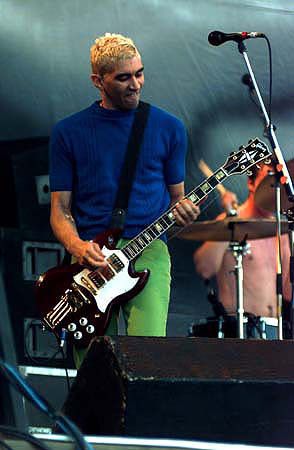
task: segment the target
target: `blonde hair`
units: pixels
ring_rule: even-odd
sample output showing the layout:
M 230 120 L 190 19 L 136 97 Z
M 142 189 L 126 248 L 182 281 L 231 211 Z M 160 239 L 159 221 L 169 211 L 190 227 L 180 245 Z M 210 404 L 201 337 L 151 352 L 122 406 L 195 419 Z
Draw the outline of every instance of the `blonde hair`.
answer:
M 115 64 L 119 61 L 132 58 L 136 56 L 140 56 L 138 51 L 134 43 L 131 39 L 120 34 L 105 33 L 105 35 L 96 39 L 90 50 L 90 59 L 93 73 L 98 74 L 102 76 L 106 73 L 112 72 Z

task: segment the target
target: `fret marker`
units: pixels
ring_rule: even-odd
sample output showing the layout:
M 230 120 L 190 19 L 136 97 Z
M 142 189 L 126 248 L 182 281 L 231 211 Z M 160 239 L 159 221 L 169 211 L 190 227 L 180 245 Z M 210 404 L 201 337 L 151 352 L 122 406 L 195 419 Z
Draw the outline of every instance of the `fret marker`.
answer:
M 197 195 L 193 193 L 188 197 L 193 203 L 195 202 L 199 199 Z
M 169 212 L 167 216 L 169 219 L 173 220 L 174 218 L 173 212 Z
M 155 227 L 159 233 L 160 232 L 162 231 L 162 226 L 158 223 L 155 224 Z
M 215 174 L 215 178 L 220 181 L 221 180 L 225 177 L 225 173 L 221 170 L 220 170 Z
M 201 190 L 205 193 L 210 191 L 211 189 L 211 185 L 210 187 L 209 183 L 205 182 L 205 184 L 204 182 L 202 186 L 201 184 Z

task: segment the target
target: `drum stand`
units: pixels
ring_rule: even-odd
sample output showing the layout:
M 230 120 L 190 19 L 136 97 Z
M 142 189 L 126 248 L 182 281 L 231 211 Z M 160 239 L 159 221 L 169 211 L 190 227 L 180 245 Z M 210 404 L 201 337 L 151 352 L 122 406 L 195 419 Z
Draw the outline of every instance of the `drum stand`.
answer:
M 229 245 L 229 249 L 235 259 L 234 273 L 236 281 L 236 289 L 237 311 L 237 327 L 238 331 L 237 333 L 237 337 L 244 340 L 244 312 L 243 277 L 243 256 L 247 255 L 250 251 L 250 244 L 247 243 L 245 239 L 240 242 L 236 242 L 232 241 Z

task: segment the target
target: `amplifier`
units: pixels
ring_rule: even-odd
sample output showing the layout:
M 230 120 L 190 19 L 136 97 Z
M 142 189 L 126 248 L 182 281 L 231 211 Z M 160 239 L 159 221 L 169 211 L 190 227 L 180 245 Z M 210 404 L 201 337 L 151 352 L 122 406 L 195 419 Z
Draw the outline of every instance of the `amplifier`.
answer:
M 68 394 L 69 387 L 67 381 L 66 369 L 59 368 L 45 367 L 19 366 L 19 371 L 26 379 L 28 383 L 57 410 L 60 410 Z M 25 412 L 27 416 L 29 427 L 29 432 L 34 433 L 52 433 L 54 426 L 51 419 L 42 412 L 37 409 L 34 405 L 24 398 Z M 71 385 L 76 376 L 76 370 L 67 368 L 69 385 Z

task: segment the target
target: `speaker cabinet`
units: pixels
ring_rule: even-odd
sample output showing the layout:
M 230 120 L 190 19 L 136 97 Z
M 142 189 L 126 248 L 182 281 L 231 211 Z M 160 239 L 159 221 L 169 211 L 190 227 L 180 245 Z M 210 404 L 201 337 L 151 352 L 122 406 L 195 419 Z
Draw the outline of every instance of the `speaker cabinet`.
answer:
M 18 140 L 6 141 L 0 141 L 0 154 L 1 158 L 0 173 L 0 197 L 3 214 L 0 219 L 0 226 L 5 227 L 19 227 L 23 229 L 32 229 L 38 231 L 42 229 L 50 234 L 49 221 L 49 203 L 44 199 L 48 198 L 48 180 L 44 178 L 48 173 L 48 137 L 39 137 Z
M 294 361 L 293 357 L 294 345 L 293 341 L 272 341 L 227 339 L 195 338 L 101 337 L 94 340 L 82 365 L 63 408 L 64 412 L 79 425 L 84 433 L 98 435 L 120 435 L 217 441 L 251 443 L 270 445 L 294 445 Z
M 24 240 L 25 233 L 17 229 L 0 228 L 0 241 L 1 255 L 3 262 L 3 280 L 6 292 L 7 302 L 11 323 L 16 351 L 18 364 L 28 365 L 35 364 L 29 356 L 33 359 L 37 356 L 29 351 L 29 344 L 30 332 L 28 324 L 28 319 L 39 319 L 39 314 L 35 298 L 35 278 L 44 271 L 61 262 L 62 249 L 59 244 L 51 242 L 44 242 L 28 241 Z M 49 361 L 49 357 L 35 363 L 37 364 L 56 366 L 56 360 Z M 52 347 L 47 349 L 51 356 L 58 350 L 57 343 Z M 36 347 L 40 339 L 40 333 L 34 336 Z M 51 342 L 56 341 L 52 338 Z

